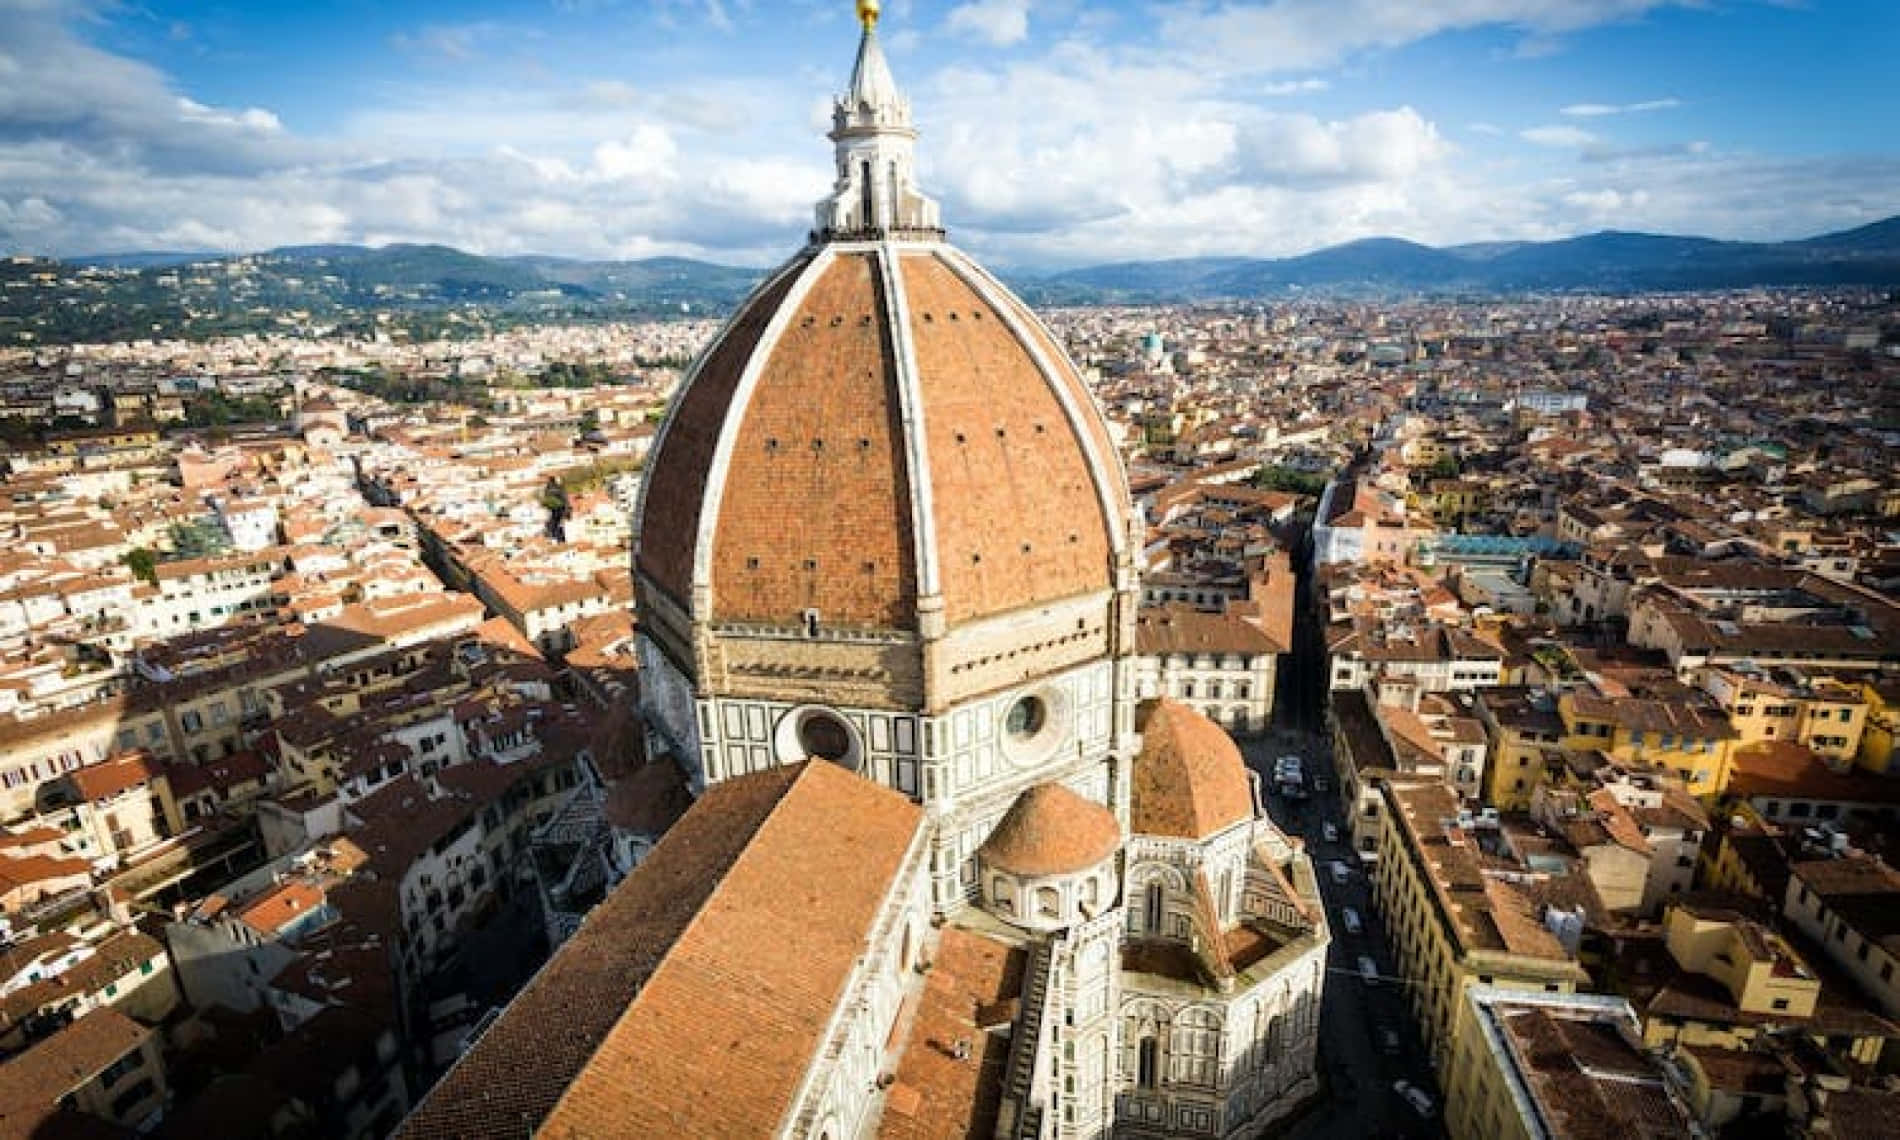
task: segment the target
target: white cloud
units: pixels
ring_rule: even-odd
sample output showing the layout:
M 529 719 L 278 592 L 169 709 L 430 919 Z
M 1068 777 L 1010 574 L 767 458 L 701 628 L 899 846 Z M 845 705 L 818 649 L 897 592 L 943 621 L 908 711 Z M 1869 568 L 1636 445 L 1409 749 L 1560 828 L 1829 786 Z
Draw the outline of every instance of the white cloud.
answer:
M 408 32 L 397 33 L 390 38 L 392 46 L 421 57 L 433 57 L 450 63 L 463 64 L 474 60 L 490 43 L 503 42 L 521 32 L 489 20 L 455 24 L 429 24 Z
M 1673 109 L 1681 105 L 1680 100 L 1673 97 L 1623 104 L 1583 103 L 1569 105 L 1560 109 L 1560 114 L 1572 117 L 1599 117 Z
M 979 38 L 997 46 L 1009 46 L 1027 39 L 1029 0 L 972 0 L 951 10 L 946 19 L 946 26 L 951 32 Z
M 237 128 L 270 134 L 282 131 L 282 123 L 275 114 L 267 110 L 252 108 L 236 112 L 206 106 L 188 98 L 180 97 L 176 100 L 180 117 L 187 122 L 223 127 Z
M 1266 96 L 1277 97 L 1326 91 L 1330 85 L 1327 80 L 1316 78 L 1307 78 L 1298 80 L 1268 83 L 1256 89 L 1258 93 Z
M 1695 0 L 1280 0 L 1264 4 L 1223 0 L 1219 3 L 1175 6 L 1162 17 L 1162 40 L 1215 66 L 1241 73 L 1323 69 L 1364 51 L 1390 49 L 1446 32 L 1488 26 L 1502 26 L 1523 31 L 1527 43 L 1541 46 L 1560 34 L 1636 16 L 1657 8 L 1691 3 Z
M 593 156 L 593 174 L 602 179 L 668 181 L 677 178 L 678 147 L 671 134 L 665 127 L 655 124 L 641 124 L 626 140 L 603 143 L 596 147 Z
M 1515 27 L 1555 33 L 1645 7 L 1633 0 L 1588 5 L 1547 0 L 1411 0 L 1412 17 L 1387 0 L 1285 0 L 1263 11 L 1328 16 L 1321 43 L 1271 47 L 1255 62 L 1241 44 L 1189 44 L 1151 37 L 1130 53 L 1098 47 L 1047 0 L 1037 24 L 1072 29 L 1004 59 L 984 48 L 957 65 L 902 74 L 924 129 L 919 152 L 925 189 L 941 196 L 956 239 L 998 265 L 1051 265 L 1204 254 L 1284 255 L 1382 233 L 1435 243 L 1553 237 L 1604 226 L 1737 237 L 1789 237 L 1862 223 L 1900 210 L 1900 158 L 1747 159 L 1689 141 L 1620 149 L 1583 127 L 1590 115 L 1521 132 L 1551 153 L 1486 156 L 1490 123 L 1448 129 L 1421 107 L 1384 105 L 1319 115 L 1271 100 L 1322 88 L 1318 60 L 1508 11 Z M 828 94 L 848 63 L 848 43 L 830 65 L 740 78 L 639 71 L 637 85 L 595 73 L 506 87 L 462 69 L 427 69 L 379 92 L 320 138 L 298 132 L 265 107 L 215 106 L 192 98 L 156 69 L 90 46 L 75 33 L 68 0 L 0 0 L 0 248 L 70 253 L 145 248 L 255 249 L 302 242 L 432 240 L 480 252 L 622 257 L 682 254 L 757 265 L 785 257 L 805 236 L 811 203 L 829 187 Z M 1167 17 L 1212 20 L 1246 15 L 1239 7 L 1199 6 Z M 672 0 L 684 23 L 710 18 L 701 0 Z M 757 8 L 727 0 L 722 11 L 744 23 Z
M 1527 141 L 1540 146 L 1562 148 L 1584 148 L 1598 143 L 1598 137 L 1590 132 L 1577 127 L 1565 125 L 1544 125 L 1520 131 L 1520 137 Z

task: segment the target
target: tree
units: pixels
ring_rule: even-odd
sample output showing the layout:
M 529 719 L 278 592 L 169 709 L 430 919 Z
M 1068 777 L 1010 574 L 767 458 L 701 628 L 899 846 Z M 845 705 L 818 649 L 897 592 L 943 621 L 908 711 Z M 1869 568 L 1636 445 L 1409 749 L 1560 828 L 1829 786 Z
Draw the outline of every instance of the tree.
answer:
M 156 576 L 157 557 L 155 552 L 149 548 L 139 547 L 127 552 L 121 559 L 134 575 L 136 579 L 155 585 L 157 581 Z
M 1322 493 L 1329 478 L 1325 473 L 1308 472 L 1282 466 L 1263 465 L 1255 474 L 1252 481 L 1257 488 L 1280 491 L 1303 495 L 1317 495 Z

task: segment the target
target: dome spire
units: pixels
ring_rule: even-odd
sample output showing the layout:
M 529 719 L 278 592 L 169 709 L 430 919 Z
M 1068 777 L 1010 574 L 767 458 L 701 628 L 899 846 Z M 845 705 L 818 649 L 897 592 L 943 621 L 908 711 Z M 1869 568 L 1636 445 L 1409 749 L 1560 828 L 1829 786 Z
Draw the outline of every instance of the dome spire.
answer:
M 836 151 L 836 182 L 832 193 L 816 206 L 816 237 L 821 240 L 933 239 L 943 236 L 938 205 L 916 188 L 914 174 L 914 144 L 916 137 L 909 102 L 899 89 L 887 63 L 875 30 L 882 10 L 879 0 L 857 0 L 856 9 L 863 31 L 849 86 L 834 102 L 833 129 L 829 134 Z

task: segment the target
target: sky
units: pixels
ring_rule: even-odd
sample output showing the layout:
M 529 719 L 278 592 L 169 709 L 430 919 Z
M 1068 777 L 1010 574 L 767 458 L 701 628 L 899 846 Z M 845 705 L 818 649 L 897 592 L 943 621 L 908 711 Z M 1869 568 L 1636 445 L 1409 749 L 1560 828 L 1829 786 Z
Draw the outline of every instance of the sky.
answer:
M 1075 0 L 887 0 L 879 34 L 919 122 L 919 172 L 958 244 L 1004 268 L 1027 269 L 1202 255 L 1282 256 L 1376 235 L 1440 244 L 1555 238 L 1610 228 L 1782 241 L 1900 215 L 1900 95 L 1892 86 L 1900 0 L 1187 0 L 1169 4 Z M 64 255 L 139 250 L 250 251 L 291 244 L 441 242 L 479 253 L 615 258 L 681 255 L 746 266 L 781 261 L 801 244 L 831 177 L 828 102 L 846 82 L 859 35 L 850 0 L 348 0 L 336 2 L 0 0 L 0 252 Z

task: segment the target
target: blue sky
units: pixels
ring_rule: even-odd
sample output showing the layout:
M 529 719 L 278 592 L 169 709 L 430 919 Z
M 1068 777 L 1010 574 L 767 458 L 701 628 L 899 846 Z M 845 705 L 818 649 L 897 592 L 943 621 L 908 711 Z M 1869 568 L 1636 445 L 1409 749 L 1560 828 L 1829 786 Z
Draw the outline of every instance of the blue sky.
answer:
M 1001 265 L 1038 267 L 1199 254 L 1283 255 L 1377 234 L 1437 243 L 1553 237 L 1615 227 L 1764 240 L 1804 236 L 1900 214 L 1900 100 L 1891 85 L 1900 2 L 1881 0 L 1185 0 L 1173 4 L 1030 0 L 888 0 L 880 34 L 920 119 L 920 169 L 959 242 Z M 825 107 L 849 69 L 857 33 L 849 0 L 565 0 L 249 3 L 0 0 L 0 250 L 62 254 L 152 248 L 242 250 L 305 242 L 439 241 L 482 252 L 617 257 L 681 254 L 756 265 L 778 260 L 799 244 L 830 174 Z

